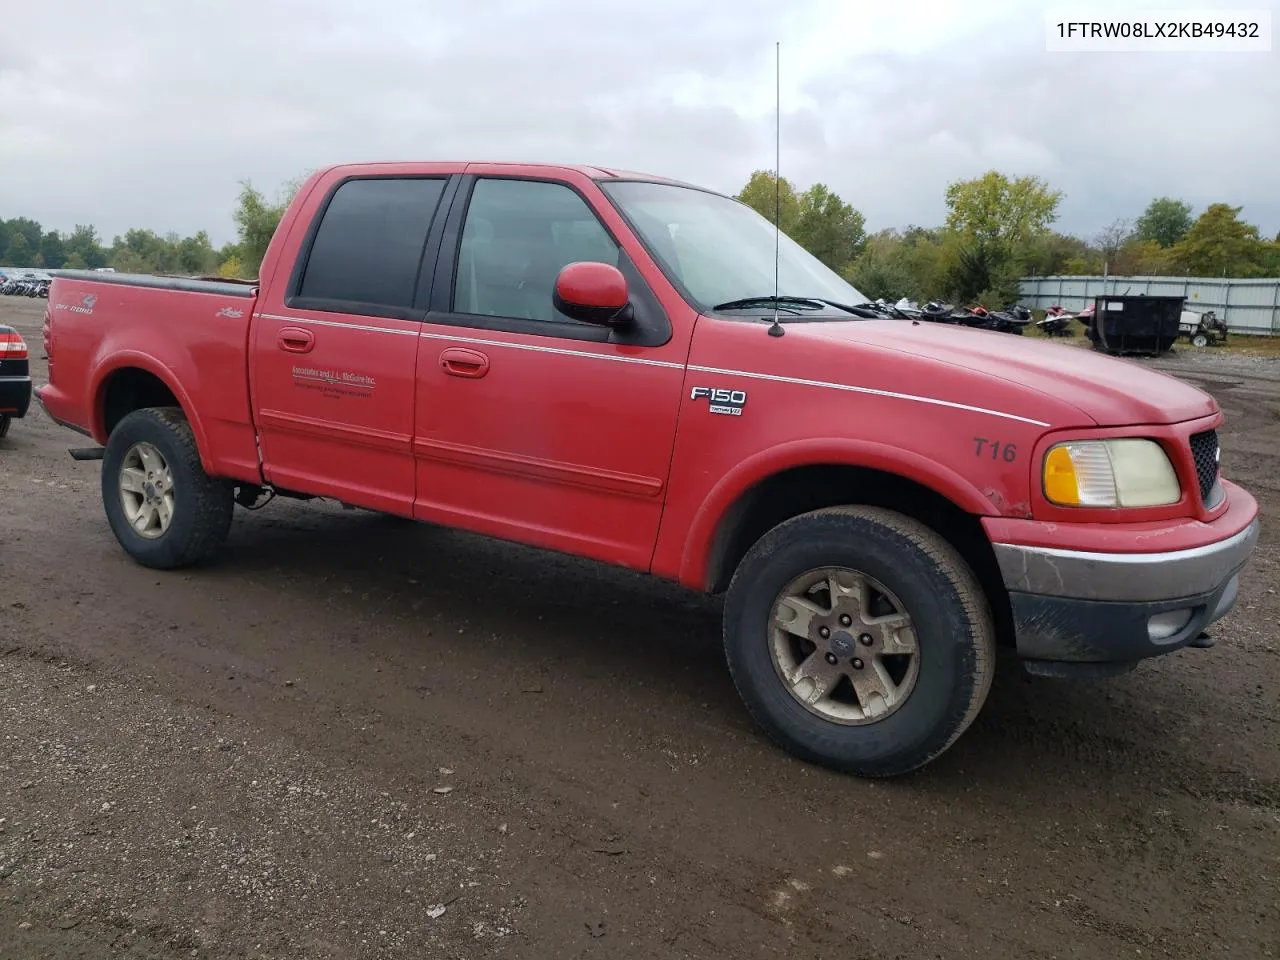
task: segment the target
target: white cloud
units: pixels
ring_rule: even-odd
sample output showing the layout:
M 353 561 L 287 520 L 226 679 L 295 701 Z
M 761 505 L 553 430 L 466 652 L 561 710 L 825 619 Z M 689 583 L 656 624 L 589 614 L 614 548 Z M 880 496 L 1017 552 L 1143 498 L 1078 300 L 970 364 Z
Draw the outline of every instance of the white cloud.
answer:
M 1049 55 L 1044 52 L 1043 6 L 1014 0 L 897 0 L 889 5 L 841 0 L 713 0 L 616 5 L 569 0 L 414 3 L 410 0 L 229 0 L 207 5 L 148 0 L 112 5 L 84 0 L 48 0 L 25 10 L 23 28 L 0 38 L 0 216 L 29 215 L 58 228 L 93 221 L 107 237 L 133 225 L 231 238 L 230 212 L 241 178 L 267 188 L 327 162 L 375 159 L 520 159 L 599 163 L 675 176 L 731 191 L 773 159 L 774 41 L 783 41 L 783 173 L 801 186 L 821 179 L 865 212 L 872 227 L 941 221 L 945 183 L 992 167 L 1044 176 L 1066 192 L 1061 226 L 1090 233 L 1118 216 L 1135 216 L 1152 196 L 1168 193 L 1201 205 L 1218 199 L 1245 205 L 1245 213 L 1272 235 L 1280 224 L 1274 157 L 1280 154 L 1278 55 Z

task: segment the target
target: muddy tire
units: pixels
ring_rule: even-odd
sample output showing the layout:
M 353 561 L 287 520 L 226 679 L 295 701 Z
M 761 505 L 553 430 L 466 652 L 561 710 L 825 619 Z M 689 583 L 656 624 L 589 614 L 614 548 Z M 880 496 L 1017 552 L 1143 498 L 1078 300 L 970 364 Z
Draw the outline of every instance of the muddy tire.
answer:
M 989 606 L 973 572 L 950 544 L 925 525 L 888 509 L 841 506 L 801 515 L 773 528 L 748 551 L 730 583 L 724 609 L 724 643 L 732 678 L 751 715 L 774 741 L 798 757 L 856 775 L 878 778 L 901 775 L 923 766 L 947 750 L 976 717 L 989 692 L 995 661 L 995 640 Z
M 179 407 L 144 408 L 129 414 L 118 423 L 108 438 L 102 464 L 102 500 L 111 529 L 126 552 L 141 565 L 159 569 L 175 569 L 206 559 L 222 546 L 230 527 L 234 505 L 234 483 L 205 474 L 190 425 Z

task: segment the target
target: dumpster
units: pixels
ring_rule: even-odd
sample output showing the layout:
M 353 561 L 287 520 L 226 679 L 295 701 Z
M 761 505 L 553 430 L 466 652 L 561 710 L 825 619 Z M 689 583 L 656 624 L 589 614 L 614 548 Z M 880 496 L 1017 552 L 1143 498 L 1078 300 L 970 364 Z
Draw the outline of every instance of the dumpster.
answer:
M 1095 350 L 1113 354 L 1160 355 L 1170 350 L 1179 337 L 1185 297 L 1134 295 L 1110 295 L 1096 298 L 1094 302 L 1094 312 L 1086 332 Z

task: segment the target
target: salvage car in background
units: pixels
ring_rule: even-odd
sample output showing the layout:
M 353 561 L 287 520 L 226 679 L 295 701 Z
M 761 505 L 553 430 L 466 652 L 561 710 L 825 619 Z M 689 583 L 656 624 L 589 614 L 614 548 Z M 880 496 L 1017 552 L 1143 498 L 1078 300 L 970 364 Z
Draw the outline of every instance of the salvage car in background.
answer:
M 32 394 L 32 383 L 29 373 L 28 347 L 23 338 L 14 328 L 0 324 L 0 439 L 8 434 L 12 420 L 24 417 L 29 406 Z

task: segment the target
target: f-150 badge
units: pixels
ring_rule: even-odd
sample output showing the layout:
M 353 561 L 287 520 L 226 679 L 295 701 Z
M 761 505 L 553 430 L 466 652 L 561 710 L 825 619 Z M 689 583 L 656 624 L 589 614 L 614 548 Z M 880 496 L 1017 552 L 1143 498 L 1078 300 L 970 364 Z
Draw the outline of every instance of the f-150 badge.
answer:
M 747 393 L 742 390 L 734 390 L 723 388 L 693 387 L 691 394 L 691 400 L 708 399 L 710 413 L 733 416 L 741 416 L 747 399 Z

